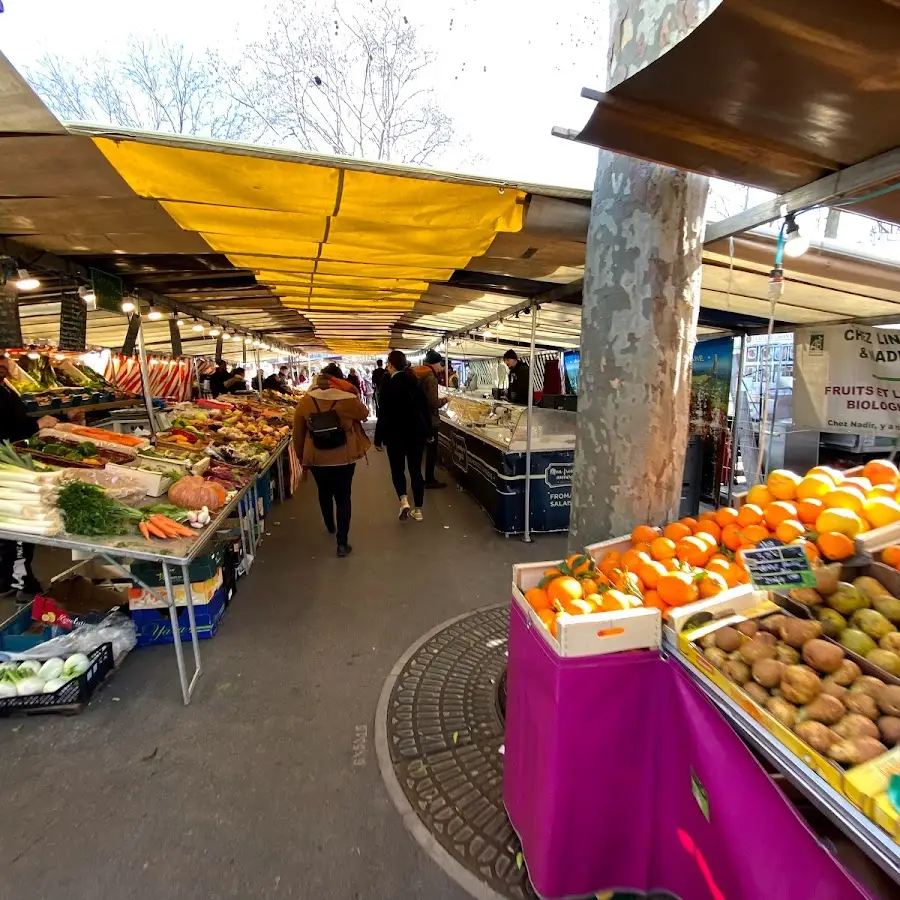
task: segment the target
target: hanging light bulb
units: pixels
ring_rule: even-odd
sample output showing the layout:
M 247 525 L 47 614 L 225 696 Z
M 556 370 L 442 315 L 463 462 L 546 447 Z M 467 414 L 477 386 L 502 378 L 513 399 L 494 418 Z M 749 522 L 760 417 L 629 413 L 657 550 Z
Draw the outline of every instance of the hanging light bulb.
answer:
M 232 335 L 227 331 L 222 332 L 222 338 L 223 342 L 229 341 L 232 339 Z
M 186 322 L 183 318 L 177 318 L 176 323 L 177 327 L 181 328 L 185 326 Z
M 493 334 L 489 327 L 488 327 L 484 330 L 482 335 L 484 339 L 488 339 L 493 337 Z
M 32 360 L 36 360 L 40 359 L 40 353 L 32 349 L 27 355 L 28 358 Z
M 30 276 L 26 269 L 18 269 L 17 276 L 17 280 L 13 283 L 19 290 L 26 291 L 32 291 L 38 289 L 42 283 L 37 278 Z
M 212 327 L 209 332 L 210 337 L 218 337 L 220 333 L 220 330 L 216 327 Z
M 134 302 L 128 299 L 122 301 L 121 306 L 122 311 L 127 314 L 133 313 L 136 309 Z
M 785 238 L 783 250 L 784 254 L 790 257 L 798 257 L 805 253 L 809 248 L 809 240 L 801 234 L 793 214 L 789 214 L 785 220 Z
M 198 321 L 195 321 L 192 327 L 192 331 L 198 333 L 203 333 L 204 329 L 203 325 Z
M 148 320 L 153 321 L 157 321 L 163 318 L 163 315 L 161 311 L 157 309 L 153 303 L 150 304 L 150 309 L 147 316 Z

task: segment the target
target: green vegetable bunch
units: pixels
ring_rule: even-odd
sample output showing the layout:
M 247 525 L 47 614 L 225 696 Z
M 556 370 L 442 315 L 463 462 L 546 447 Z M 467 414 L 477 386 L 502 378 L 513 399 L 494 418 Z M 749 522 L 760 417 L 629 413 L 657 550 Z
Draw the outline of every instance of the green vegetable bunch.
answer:
M 66 484 L 60 489 L 57 504 L 63 516 L 63 521 L 66 531 L 71 534 L 89 536 L 122 535 L 133 531 L 136 525 L 142 518 L 141 512 L 111 499 L 101 487 L 80 482 L 72 482 Z

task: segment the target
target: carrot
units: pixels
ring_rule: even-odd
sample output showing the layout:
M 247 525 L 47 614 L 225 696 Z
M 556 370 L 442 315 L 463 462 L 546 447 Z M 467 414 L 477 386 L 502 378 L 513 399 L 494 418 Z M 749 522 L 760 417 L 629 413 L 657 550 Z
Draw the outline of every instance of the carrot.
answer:
M 139 524 L 140 531 L 147 541 L 151 541 L 151 536 L 147 526 L 145 522 L 141 521 Z
M 156 514 L 150 519 L 159 526 L 174 532 L 176 536 L 192 537 L 194 533 L 190 529 L 161 514 Z
M 154 536 L 165 540 L 169 538 L 169 535 L 162 531 L 155 525 L 151 522 L 147 521 L 145 525 L 149 533 Z

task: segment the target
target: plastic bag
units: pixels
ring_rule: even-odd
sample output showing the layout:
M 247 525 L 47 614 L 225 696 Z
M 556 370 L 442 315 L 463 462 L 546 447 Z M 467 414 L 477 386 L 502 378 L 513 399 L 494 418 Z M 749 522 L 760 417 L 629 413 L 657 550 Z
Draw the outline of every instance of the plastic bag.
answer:
M 15 660 L 36 659 L 45 659 L 57 656 L 64 658 L 78 651 L 87 655 L 104 643 L 111 643 L 113 647 L 113 656 L 117 662 L 136 646 L 137 638 L 135 625 L 129 617 L 119 612 L 113 612 L 97 625 L 84 625 L 67 634 L 51 639 L 21 653 L 0 654 L 0 656 Z
M 146 497 L 146 492 L 144 486 L 133 478 L 103 469 L 98 470 L 88 469 L 68 469 L 64 477 L 68 481 L 78 481 L 103 488 L 110 497 L 129 506 L 139 507 Z

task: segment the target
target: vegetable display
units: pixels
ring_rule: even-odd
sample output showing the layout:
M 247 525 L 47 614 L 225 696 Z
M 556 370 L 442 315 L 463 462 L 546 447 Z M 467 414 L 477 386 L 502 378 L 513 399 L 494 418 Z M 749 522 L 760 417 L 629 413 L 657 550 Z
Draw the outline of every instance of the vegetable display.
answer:
M 226 499 L 226 490 L 214 482 L 198 476 L 186 476 L 170 487 L 168 494 L 170 502 L 174 505 L 186 509 L 198 509 L 204 506 L 214 512 L 224 506 Z
M 124 535 L 133 530 L 133 526 L 143 519 L 143 513 L 116 501 L 109 497 L 102 488 L 92 485 L 78 482 L 64 484 L 59 492 L 57 501 L 67 533 L 86 536 Z
M 62 526 L 56 505 L 62 471 L 50 469 L 26 456 L 19 456 L 7 441 L 0 445 L 0 529 L 33 535 L 50 536 L 57 534 Z
M 58 657 L 50 659 L 42 663 L 35 660 L 26 660 L 20 663 L 10 662 L 0 664 L 0 698 L 31 695 L 55 692 L 68 682 L 86 672 L 90 664 L 88 657 L 83 653 L 75 653 L 64 660 Z

